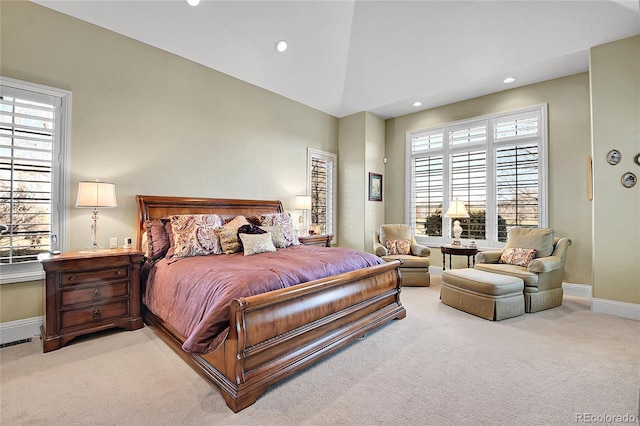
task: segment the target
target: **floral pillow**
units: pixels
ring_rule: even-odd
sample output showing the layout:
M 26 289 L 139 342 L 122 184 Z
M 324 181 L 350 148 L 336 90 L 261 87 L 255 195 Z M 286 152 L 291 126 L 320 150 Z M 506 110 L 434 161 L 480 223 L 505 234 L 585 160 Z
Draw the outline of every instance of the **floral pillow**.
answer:
M 531 261 L 535 258 L 536 253 L 536 249 L 513 248 L 509 248 L 504 250 L 500 258 L 499 263 L 516 265 L 517 266 L 527 267 Z
M 287 246 L 294 245 L 300 245 L 295 229 L 294 229 L 291 217 L 288 213 L 272 213 L 270 214 L 262 214 L 257 217 L 260 226 L 283 226 L 283 233 Z
M 385 241 L 385 247 L 386 245 L 388 255 L 407 255 L 410 253 L 411 241 L 407 239 L 408 240 L 389 240 Z
M 167 233 L 164 223 L 159 220 L 147 220 L 144 224 L 145 233 L 147 242 L 146 247 L 147 257 L 152 260 L 160 259 L 165 256 L 170 246 L 169 236 Z
M 174 248 L 174 256 L 179 257 L 187 257 L 201 255 L 218 254 L 222 253 L 220 241 L 215 230 L 222 227 L 223 221 L 220 216 L 213 214 L 209 215 L 205 214 L 194 214 L 192 215 L 177 215 L 171 216 L 171 226 Z
M 241 240 L 243 247 L 244 255 L 249 256 L 261 253 L 271 252 L 275 252 L 276 248 L 272 242 L 272 238 L 270 233 L 267 232 L 262 234 L 254 234 L 240 233 L 238 234 Z

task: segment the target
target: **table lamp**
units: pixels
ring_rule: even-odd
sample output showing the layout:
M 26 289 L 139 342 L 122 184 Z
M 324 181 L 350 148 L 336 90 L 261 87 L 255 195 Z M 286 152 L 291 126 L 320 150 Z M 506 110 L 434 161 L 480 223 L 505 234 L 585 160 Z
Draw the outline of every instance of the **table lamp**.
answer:
M 296 195 L 294 201 L 294 209 L 303 211 L 302 215 L 299 217 L 299 221 L 302 225 L 300 226 L 302 227 L 300 231 L 301 235 L 308 233 L 306 222 L 306 212 L 311 210 L 312 204 L 311 196 L 305 195 Z
M 467 211 L 463 202 L 457 199 L 451 202 L 447 211 L 444 216 L 444 217 L 457 219 L 462 218 L 468 218 L 470 217 Z M 454 238 L 453 245 L 460 245 L 460 240 L 463 230 L 460 224 L 459 220 L 455 220 L 453 228 Z
M 75 207 L 80 208 L 93 208 L 92 219 L 92 223 L 90 227 L 92 242 L 91 250 L 98 251 L 97 233 L 98 208 L 112 208 L 117 207 L 115 188 L 115 184 L 111 183 L 97 181 L 79 181 L 77 201 Z

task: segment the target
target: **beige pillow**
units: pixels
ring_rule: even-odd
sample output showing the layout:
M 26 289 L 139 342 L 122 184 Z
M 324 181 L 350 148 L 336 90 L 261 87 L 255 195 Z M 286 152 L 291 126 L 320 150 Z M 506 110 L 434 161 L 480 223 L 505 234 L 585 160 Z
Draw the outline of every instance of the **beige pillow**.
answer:
M 224 227 L 217 229 L 216 232 L 220 242 L 222 252 L 226 254 L 231 254 L 240 251 L 240 243 L 238 239 L 238 233 L 237 235 L 238 228 L 234 227 L 230 227 L 224 226 Z
M 224 224 L 225 227 L 232 228 L 238 228 L 244 225 L 247 225 L 251 223 L 242 215 L 239 215 L 234 218 L 228 222 Z
M 529 228 L 515 227 L 509 230 L 508 239 L 504 249 L 514 248 L 535 249 L 536 251 L 535 258 L 550 256 L 553 253 L 554 233 L 551 229 L 537 228 Z
M 275 252 L 277 248 L 273 245 L 271 234 L 268 232 L 263 234 L 247 234 L 243 233 L 239 234 L 244 250 L 244 255 L 249 256 L 261 253 L 270 252 Z

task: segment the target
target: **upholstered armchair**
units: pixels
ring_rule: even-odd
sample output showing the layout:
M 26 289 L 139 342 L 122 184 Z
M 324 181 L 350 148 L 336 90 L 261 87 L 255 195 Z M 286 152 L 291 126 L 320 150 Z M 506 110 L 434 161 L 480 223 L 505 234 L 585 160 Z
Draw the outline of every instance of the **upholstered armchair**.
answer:
M 430 249 L 417 243 L 409 226 L 405 224 L 387 224 L 382 226 L 374 232 L 374 240 L 373 249 L 375 254 L 387 262 L 399 259 L 403 261 L 400 271 L 401 273 L 403 286 L 430 286 L 430 276 L 429 272 L 430 260 Z
M 476 263 L 475 268 L 483 271 L 519 277 L 524 281 L 525 312 L 535 312 L 559 306 L 562 304 L 563 292 L 562 287 L 565 259 L 568 248 L 571 244 L 571 240 L 567 238 L 556 238 L 553 231 L 549 229 L 515 227 L 510 230 L 504 249 L 479 252 L 476 256 Z M 535 254 L 531 254 L 530 249 L 535 249 Z

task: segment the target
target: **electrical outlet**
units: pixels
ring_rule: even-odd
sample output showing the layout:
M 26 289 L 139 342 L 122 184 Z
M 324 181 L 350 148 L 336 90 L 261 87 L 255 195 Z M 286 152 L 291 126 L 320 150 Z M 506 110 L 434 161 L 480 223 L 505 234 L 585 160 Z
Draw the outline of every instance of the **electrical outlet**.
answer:
M 110 248 L 113 249 L 117 248 L 118 246 L 118 238 L 116 237 L 111 237 L 110 240 Z

